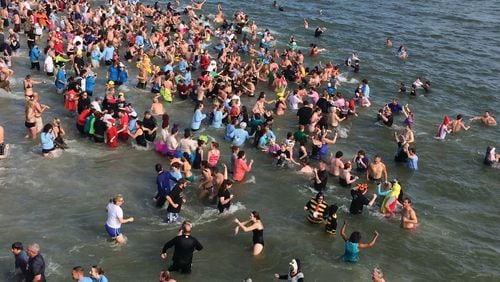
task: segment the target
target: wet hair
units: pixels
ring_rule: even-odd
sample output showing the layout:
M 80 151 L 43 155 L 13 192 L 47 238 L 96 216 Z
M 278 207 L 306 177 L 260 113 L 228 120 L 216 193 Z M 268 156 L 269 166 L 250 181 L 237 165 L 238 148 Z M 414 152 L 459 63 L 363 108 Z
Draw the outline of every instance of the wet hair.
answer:
M 158 162 L 155 166 L 155 170 L 158 172 L 162 171 L 163 169 L 162 165 L 159 163 Z
M 80 266 L 76 266 L 71 269 L 75 272 L 77 272 L 83 274 L 84 272 L 84 268 Z
M 171 165 L 171 169 L 172 168 L 180 169 L 181 165 L 179 164 L 181 163 L 175 162 Z
M 103 269 L 100 267 L 96 265 L 94 265 L 90 268 L 96 269 L 97 273 L 101 275 L 105 273 Z
M 343 152 L 341 151 L 337 151 L 335 155 L 335 158 L 339 158 L 343 156 Z
M 361 239 L 361 233 L 359 231 L 356 231 L 352 232 L 349 238 L 349 241 L 353 243 L 359 243 L 359 242 Z
M 42 132 L 47 133 L 49 132 L 49 130 L 53 129 L 53 125 L 49 123 L 47 124 L 46 124 L 43 128 Z
M 256 211 L 252 211 L 251 213 L 255 219 L 260 220 L 261 219 L 259 213 Z
M 316 200 L 319 200 L 320 197 L 323 197 L 324 199 L 324 194 L 322 192 L 318 192 L 315 197 Z
M 458 120 L 462 119 L 464 117 L 460 114 L 458 114 L 456 118 Z
M 245 151 L 244 150 L 240 150 L 242 151 L 239 151 L 237 155 L 238 159 L 242 159 L 245 155 Z
M 239 147 L 235 145 L 231 146 L 231 151 L 234 152 L 238 151 L 239 149 Z
M 405 197 L 404 200 L 404 201 L 408 201 L 409 204 L 413 203 L 412 202 L 410 198 L 409 197 Z
M 188 138 L 192 136 L 191 131 L 190 129 L 186 128 L 184 131 L 184 138 Z
M 14 242 L 11 247 L 12 249 L 21 250 L 21 252 L 24 248 L 23 249 L 23 244 L 20 242 Z

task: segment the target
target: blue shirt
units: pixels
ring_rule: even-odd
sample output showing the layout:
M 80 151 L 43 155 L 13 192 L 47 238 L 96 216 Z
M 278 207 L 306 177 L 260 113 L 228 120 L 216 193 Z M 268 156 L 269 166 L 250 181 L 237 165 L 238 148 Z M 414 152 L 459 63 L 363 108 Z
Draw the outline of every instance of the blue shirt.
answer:
M 362 86 L 362 92 L 367 99 L 371 98 L 369 97 L 370 93 L 370 89 L 368 85 L 366 84 Z
M 54 136 L 52 132 L 42 132 L 40 136 L 42 149 L 47 150 L 53 149 L 54 147 Z
M 92 279 L 93 282 L 108 282 L 108 279 L 102 274 L 100 274 L 99 277 L 98 281 L 97 279 Z
M 178 66 L 179 71 L 183 72 L 182 73 L 186 72 L 186 69 L 188 66 L 187 62 L 185 60 L 181 60 L 178 64 L 177 66 Z
M 223 115 L 221 111 L 216 111 L 214 114 L 213 120 L 212 123 L 212 127 L 216 128 L 220 128 L 222 124 Z
M 135 133 L 137 130 L 135 124 L 136 126 L 137 118 L 130 118 L 128 124 L 128 130 L 129 130 L 131 134 L 135 134 Z
M 128 81 L 128 77 L 126 71 L 124 70 L 119 70 L 119 76 L 118 74 L 119 79 L 118 79 L 120 83 L 124 84 L 125 83 Z
M 137 46 L 143 46 L 144 44 L 144 37 L 139 35 L 137 37 L 136 35 L 135 44 Z
M 206 114 L 203 114 L 200 109 L 197 109 L 194 113 L 192 120 L 191 127 L 191 129 L 196 130 L 197 130 L 200 128 L 202 120 L 206 118 Z
M 119 72 L 117 67 L 113 66 L 109 66 L 108 71 L 108 80 L 116 82 L 118 81 Z
M 227 141 L 232 141 L 234 135 L 233 134 L 235 130 L 235 129 L 234 125 L 230 124 L 227 124 L 226 128 L 225 126 L 224 139 Z
M 407 167 L 411 170 L 418 170 L 418 157 L 415 153 L 412 157 L 413 158 L 408 157 L 407 162 Z
M 84 277 L 80 279 L 79 278 L 78 282 L 94 282 L 92 281 L 94 280 L 89 277 Z
M 171 171 L 169 173 L 172 178 L 170 180 L 170 186 L 173 187 L 174 187 L 179 180 L 183 178 L 182 175 L 183 174 L 179 171 L 175 172 Z
M 247 131 L 243 129 L 239 128 L 237 129 L 235 129 L 233 133 L 233 140 L 232 144 L 238 146 L 240 146 L 244 144 L 246 140 L 250 138 L 250 137 Z
M 172 173 L 163 171 L 158 174 L 156 181 L 157 185 L 157 190 L 158 196 L 162 197 L 166 197 L 170 192 L 172 187 L 171 184 L 170 180 L 174 181 L 174 184 L 178 180 L 170 174 Z
M 358 255 L 359 251 L 358 247 L 358 243 L 353 243 L 349 241 L 346 241 L 345 244 L 345 252 L 343 256 L 343 260 L 347 262 L 350 262 L 355 263 L 359 260 Z
M 30 60 L 31 62 L 35 62 L 38 61 L 38 60 L 40 56 L 40 52 L 38 48 L 34 47 L 31 49 L 30 56 Z
M 86 92 L 93 92 L 95 83 L 95 77 L 93 76 L 89 76 L 85 78 L 85 88 Z
M 105 61 L 111 61 L 113 58 L 114 51 L 114 47 L 112 46 L 108 47 L 105 47 L 103 53 L 102 52 L 102 57 L 103 57 Z
M 65 72 L 61 69 L 60 69 L 57 71 L 55 84 L 56 88 L 61 89 L 65 88 L 66 76 Z M 63 82 L 60 82 L 61 81 Z

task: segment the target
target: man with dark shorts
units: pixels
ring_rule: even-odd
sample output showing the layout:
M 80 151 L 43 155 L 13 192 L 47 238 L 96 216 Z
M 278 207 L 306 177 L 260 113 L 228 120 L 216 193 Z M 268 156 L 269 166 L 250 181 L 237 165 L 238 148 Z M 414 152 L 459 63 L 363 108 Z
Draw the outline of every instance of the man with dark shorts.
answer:
M 161 256 L 162 260 L 167 258 L 167 250 L 172 247 L 174 247 L 173 264 L 169 267 L 168 271 L 179 271 L 187 274 L 191 273 L 191 267 L 194 250 L 200 251 L 204 248 L 197 239 L 191 236 L 192 223 L 189 221 L 184 221 L 181 228 L 180 232 L 181 234 L 177 236 L 165 244 L 162 250 Z

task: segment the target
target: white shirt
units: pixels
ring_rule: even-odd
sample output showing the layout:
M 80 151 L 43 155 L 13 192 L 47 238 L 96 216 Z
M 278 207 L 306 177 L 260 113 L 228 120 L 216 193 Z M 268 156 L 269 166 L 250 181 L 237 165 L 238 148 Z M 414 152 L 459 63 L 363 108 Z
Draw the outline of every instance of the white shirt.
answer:
M 51 56 L 46 56 L 44 63 L 44 67 L 45 71 L 49 73 L 53 73 L 54 71 L 54 64 L 53 60 Z
M 119 218 L 123 218 L 123 211 L 120 206 L 113 204 L 115 203 L 110 202 L 107 206 L 108 217 L 106 223 L 109 227 L 116 229 L 121 228 L 121 224 L 119 220 Z
M 91 107 L 92 107 L 97 111 L 101 112 L 101 108 L 99 103 L 97 101 L 93 101 L 92 103 L 91 101 Z

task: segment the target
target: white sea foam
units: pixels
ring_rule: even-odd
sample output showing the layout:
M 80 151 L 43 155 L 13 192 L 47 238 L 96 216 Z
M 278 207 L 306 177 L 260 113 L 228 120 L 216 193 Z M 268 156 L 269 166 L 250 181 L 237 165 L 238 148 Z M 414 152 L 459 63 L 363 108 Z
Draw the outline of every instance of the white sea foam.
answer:
M 247 184 L 254 184 L 256 183 L 256 179 L 254 175 L 252 175 L 251 177 L 244 182 L 242 183 Z

